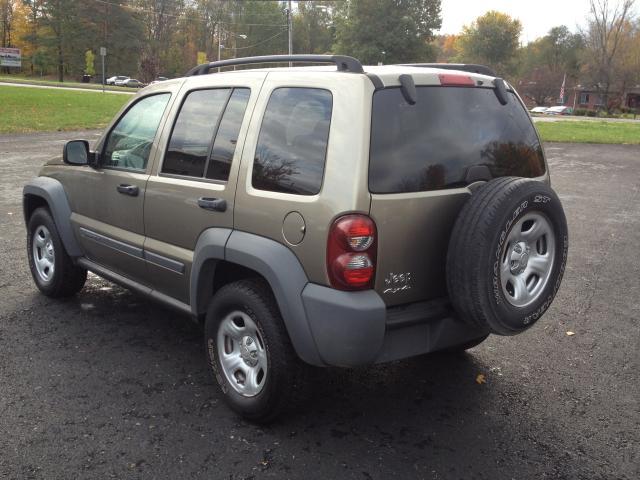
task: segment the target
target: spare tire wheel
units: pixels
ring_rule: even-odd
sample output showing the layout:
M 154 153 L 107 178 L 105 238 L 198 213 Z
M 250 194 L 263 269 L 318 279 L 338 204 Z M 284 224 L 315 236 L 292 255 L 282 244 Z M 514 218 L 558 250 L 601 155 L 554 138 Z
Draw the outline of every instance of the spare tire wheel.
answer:
M 566 264 L 568 248 L 568 231 L 564 211 L 557 195 L 546 183 L 525 178 L 503 177 L 489 181 L 475 190 L 463 207 L 454 225 L 447 254 L 447 287 L 452 304 L 461 319 L 500 335 L 512 335 L 520 333 L 533 325 L 549 307 L 560 285 Z

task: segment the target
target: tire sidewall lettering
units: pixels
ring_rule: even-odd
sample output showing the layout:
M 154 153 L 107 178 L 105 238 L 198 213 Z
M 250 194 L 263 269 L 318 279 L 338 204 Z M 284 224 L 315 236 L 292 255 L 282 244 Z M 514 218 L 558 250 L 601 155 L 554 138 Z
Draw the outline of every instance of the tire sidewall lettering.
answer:
M 216 344 L 216 339 L 210 336 L 207 339 L 207 351 L 209 359 L 209 363 L 212 370 L 217 381 L 221 388 L 222 391 L 225 396 L 228 392 L 228 386 L 226 382 L 222 376 L 219 369 L 217 359 L 218 358 Z
M 513 224 L 534 206 L 543 213 L 550 217 L 553 217 L 553 213 L 549 211 L 549 207 L 553 204 L 553 198 L 548 195 L 535 193 L 531 195 L 525 200 L 521 202 L 503 224 L 503 227 L 498 238 L 498 242 L 494 254 L 494 261 L 492 270 L 492 284 L 494 304 L 502 310 L 506 308 L 512 310 L 503 297 L 500 279 L 500 262 L 505 241 Z M 568 235 L 564 232 L 556 232 L 556 235 L 560 233 L 562 236 L 560 241 L 562 245 L 560 251 L 559 265 L 557 276 L 550 293 L 546 297 L 542 303 L 532 312 L 527 313 L 518 320 L 513 319 L 520 325 L 527 328 L 537 321 L 548 309 L 553 301 L 560 287 L 566 265 L 568 253 Z M 556 222 L 552 220 L 556 229 L 558 228 Z
M 515 335 L 526 330 L 539 320 L 552 303 L 560 287 L 566 264 L 568 248 L 568 230 L 565 214 L 558 196 L 546 182 L 520 177 L 497 177 L 475 190 L 460 212 L 450 239 L 447 255 L 447 286 L 450 298 L 457 315 L 468 324 L 499 335 Z M 535 219 L 539 215 L 545 217 L 551 231 L 545 232 L 554 239 L 553 265 L 547 263 L 544 272 L 544 288 L 530 290 L 532 283 L 529 277 L 529 290 L 536 294 L 529 298 L 524 307 L 516 307 L 510 301 L 510 296 L 503 287 L 503 267 L 516 269 L 521 272 L 530 250 L 534 256 L 536 250 L 544 254 L 544 243 L 532 242 L 533 237 L 510 231 L 530 216 Z M 513 254 L 506 258 L 505 253 L 522 240 L 528 242 L 525 251 L 514 247 Z M 513 260 L 519 259 L 516 265 L 508 264 Z M 511 235 L 514 239 L 513 245 L 509 245 Z

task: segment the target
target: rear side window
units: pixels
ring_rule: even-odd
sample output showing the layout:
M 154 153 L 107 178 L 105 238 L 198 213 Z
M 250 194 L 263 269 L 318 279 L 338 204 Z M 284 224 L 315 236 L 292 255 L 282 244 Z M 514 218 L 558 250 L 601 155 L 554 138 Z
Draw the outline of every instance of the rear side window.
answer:
M 269 100 L 262 123 L 255 155 L 252 176 L 252 186 L 257 189 L 303 195 L 313 195 L 319 192 L 322 184 L 332 110 L 332 94 L 328 90 L 309 88 L 280 88 L 273 91 Z
M 510 101 L 504 106 L 499 103 L 493 90 L 488 88 L 434 87 L 417 87 L 418 99 L 415 105 L 409 105 L 404 99 L 399 88 L 384 89 L 375 93 L 373 99 L 369 177 L 369 188 L 372 193 L 396 193 L 424 191 L 467 186 L 466 177 L 470 166 L 485 165 L 493 177 L 508 176 L 537 177 L 545 173 L 542 149 L 534 128 L 525 110 L 513 93 L 509 93 Z
M 250 94 L 249 89 L 239 88 L 233 91 L 226 108 L 215 138 L 207 170 L 206 177 L 211 179 L 227 181 L 230 172 L 230 168 L 234 153 L 240 129 Z
M 235 89 L 220 89 L 200 90 L 189 93 L 182 105 L 173 129 L 163 164 L 162 173 L 201 178 L 206 177 L 211 179 L 227 181 L 238 135 L 250 93 L 245 87 Z

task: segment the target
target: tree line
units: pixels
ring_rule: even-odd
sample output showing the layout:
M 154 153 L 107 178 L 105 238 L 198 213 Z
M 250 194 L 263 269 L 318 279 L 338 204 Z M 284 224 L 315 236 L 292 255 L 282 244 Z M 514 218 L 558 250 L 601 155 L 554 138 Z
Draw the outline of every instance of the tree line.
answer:
M 585 24 L 574 34 L 564 24 L 551 28 L 546 35 L 522 46 L 518 40 L 522 32 L 522 22 L 505 14 L 494 11 L 488 12 L 463 29 L 459 35 L 446 35 L 437 37 L 438 60 L 445 62 L 479 63 L 488 65 L 517 85 L 520 92 L 537 105 L 555 104 L 559 99 L 560 88 L 563 83 L 567 86 L 581 84 L 585 89 L 598 93 L 602 99 L 602 106 L 609 111 L 620 106 L 621 96 L 628 88 L 635 86 L 640 94 L 640 19 L 635 12 L 635 0 L 591 0 L 589 10 L 585 15 Z
M 603 93 L 605 100 L 614 92 L 640 83 L 640 22 L 635 11 L 635 0 L 592 0 L 583 27 L 573 34 L 565 24 L 552 28 L 548 34 L 525 45 L 521 44 L 522 22 L 501 12 L 491 11 L 478 18 L 456 35 L 436 35 L 441 23 L 441 0 L 360 0 L 326 1 L 294 1 L 293 15 L 293 53 L 341 53 L 355 56 L 367 64 L 441 61 L 486 64 L 521 88 L 528 97 L 537 104 L 554 103 L 564 78 L 569 84 L 581 82 Z M 179 76 L 198 63 L 233 57 L 287 53 L 287 1 L 192 0 L 0 0 L 1 45 L 22 48 L 23 72 L 34 75 L 56 75 L 60 81 L 99 71 L 99 48 L 107 47 L 107 73 L 136 76 L 145 82 L 159 76 Z
M 288 1 L 190 0 L 0 0 L 0 16 L 2 28 L 2 45 L 22 48 L 23 71 L 35 75 L 51 75 L 54 71 L 60 81 L 96 71 L 100 47 L 107 47 L 107 73 L 137 76 L 146 81 L 159 75 L 172 76 L 181 75 L 196 64 L 221 58 L 288 53 L 287 16 Z M 334 1 L 294 2 L 293 17 L 293 51 L 309 53 L 347 52 L 368 63 L 403 61 L 418 61 L 434 57 L 434 30 L 440 27 L 440 0 L 356 0 L 352 1 Z

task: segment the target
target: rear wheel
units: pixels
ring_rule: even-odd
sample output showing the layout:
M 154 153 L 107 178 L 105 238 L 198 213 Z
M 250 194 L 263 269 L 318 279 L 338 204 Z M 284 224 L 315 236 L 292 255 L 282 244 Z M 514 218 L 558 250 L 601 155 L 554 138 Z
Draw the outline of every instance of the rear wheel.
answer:
M 510 335 L 520 333 L 534 324 L 549 307 L 560 285 L 566 264 L 568 248 L 568 230 L 562 206 L 555 192 L 545 183 L 523 178 L 505 177 L 492 180 L 476 189 L 461 211 L 451 236 L 447 258 L 447 285 L 452 304 L 461 318 L 497 334 Z
M 75 265 L 65 250 L 50 212 L 45 208 L 37 208 L 29 219 L 27 233 L 27 246 L 29 265 L 32 276 L 37 287 L 44 294 L 50 297 L 66 297 L 74 295 L 82 289 L 86 281 L 87 271 Z
M 275 301 L 267 284 L 259 279 L 248 279 L 226 285 L 216 293 L 210 304 L 205 321 L 205 342 L 209 366 L 229 406 L 242 416 L 252 421 L 267 422 L 294 406 L 303 398 L 307 384 L 308 366 L 298 358 L 291 344 Z

